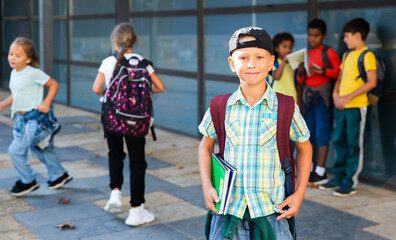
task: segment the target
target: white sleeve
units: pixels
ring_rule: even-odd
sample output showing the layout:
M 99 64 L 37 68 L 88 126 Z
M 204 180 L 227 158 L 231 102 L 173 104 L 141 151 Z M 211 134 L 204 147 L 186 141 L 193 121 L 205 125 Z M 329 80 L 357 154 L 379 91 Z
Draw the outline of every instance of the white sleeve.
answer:
M 105 76 L 105 82 L 106 88 L 109 84 L 111 79 L 115 66 L 117 60 L 116 59 L 114 56 L 111 56 L 103 60 L 101 65 L 100 66 L 98 70 L 98 72 L 102 72 Z
M 153 67 L 150 65 L 149 64 L 146 68 L 150 75 L 155 72 Z

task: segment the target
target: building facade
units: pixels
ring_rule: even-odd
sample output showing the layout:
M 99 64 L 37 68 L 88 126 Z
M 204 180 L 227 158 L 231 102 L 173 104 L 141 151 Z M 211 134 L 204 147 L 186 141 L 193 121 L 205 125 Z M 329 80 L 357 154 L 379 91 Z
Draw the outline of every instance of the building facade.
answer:
M 310 19 L 319 17 L 326 21 L 328 29 L 325 44 L 334 47 L 340 55 L 347 49 L 343 42 L 342 27 L 348 21 L 357 17 L 363 17 L 370 23 L 371 29 L 366 44 L 386 61 L 387 69 L 383 94 L 378 105 L 370 107 L 366 127 L 364 176 L 384 182 L 389 181 L 396 183 L 396 155 L 396 47 L 396 27 L 392 20 L 396 13 L 396 1 L 390 0 L 202 0 L 1 0 L 0 75 L 0 87 L 8 89 L 10 70 L 7 59 L 8 47 L 15 37 L 24 36 L 33 39 L 37 52 L 41 60 L 50 59 L 45 70 L 61 84 L 55 100 L 61 103 L 93 111 L 100 111 L 100 103 L 91 88 L 101 61 L 114 52 L 110 39 L 110 33 L 117 22 L 129 22 L 133 25 L 138 36 L 138 43 L 133 50 L 154 62 L 154 67 L 166 86 L 166 92 L 155 96 L 154 112 L 157 126 L 193 136 L 199 136 L 197 125 L 208 107 L 211 97 L 236 90 L 238 86 L 238 80 L 228 67 L 228 41 L 231 35 L 236 29 L 247 26 L 256 26 L 264 28 L 273 36 L 279 32 L 291 32 L 296 39 L 294 50 L 307 47 L 307 25 Z M 46 32 L 42 46 L 52 46 L 50 51 L 40 51 L 40 29 Z M 43 21 L 43 12 L 49 14 L 51 21 Z M 334 153 L 332 151 L 327 165 L 331 166 Z

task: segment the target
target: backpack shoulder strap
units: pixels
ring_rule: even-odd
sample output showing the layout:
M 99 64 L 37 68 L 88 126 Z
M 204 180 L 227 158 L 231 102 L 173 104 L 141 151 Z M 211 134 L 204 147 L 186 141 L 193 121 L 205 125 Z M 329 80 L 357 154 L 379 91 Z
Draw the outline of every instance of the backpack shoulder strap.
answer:
M 227 94 L 213 97 L 210 102 L 210 111 L 213 123 L 216 131 L 217 139 L 219 146 L 219 153 L 220 157 L 224 158 L 225 136 L 226 138 L 225 127 L 225 123 L 224 125 L 225 117 L 226 107 L 228 99 L 232 94 L 233 93 L 229 93 Z
M 360 55 L 358 59 L 358 66 L 359 76 L 354 80 L 356 80 L 361 77 L 364 82 L 367 82 L 367 74 L 365 70 L 364 64 L 364 60 L 365 56 L 368 52 L 372 52 L 373 54 L 375 53 L 368 49 L 365 49 Z
M 321 56 L 324 67 L 325 68 L 329 68 L 329 69 L 333 68 L 328 57 L 328 51 L 330 47 L 326 45 L 325 44 L 322 50 L 321 55 Z
M 282 169 L 284 170 L 285 174 L 285 181 L 286 197 L 287 197 L 294 193 L 295 177 L 295 166 L 290 144 L 290 129 L 293 116 L 294 112 L 294 106 L 295 106 L 293 97 L 287 96 L 276 92 L 278 100 L 278 109 L 277 132 L 277 145 L 279 153 L 279 157 L 282 165 Z
M 279 63 L 277 59 L 277 57 L 274 61 L 274 65 L 273 65 L 277 70 L 279 67 Z M 276 81 L 272 75 L 272 81 L 269 82 L 270 87 L 273 88 L 275 81 Z M 273 71 L 272 72 L 273 74 Z
M 139 62 L 139 66 L 142 65 L 140 66 L 145 68 L 149 65 L 151 65 L 153 68 L 153 63 L 150 61 L 146 59 L 144 59 Z

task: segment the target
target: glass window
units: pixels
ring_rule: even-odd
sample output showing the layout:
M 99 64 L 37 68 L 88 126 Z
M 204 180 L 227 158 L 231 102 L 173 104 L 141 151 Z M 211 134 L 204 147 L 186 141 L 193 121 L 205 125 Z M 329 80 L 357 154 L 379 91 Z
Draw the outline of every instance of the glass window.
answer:
M 94 81 L 97 74 L 97 68 L 85 67 L 72 65 L 70 70 L 71 74 L 71 92 L 70 97 L 71 105 L 91 110 L 96 111 L 100 111 L 101 107 L 101 103 L 99 101 L 100 97 L 95 94 L 92 90 L 92 85 Z
M 29 0 L 14 0 L 12 1 L 2 1 L 4 2 L 3 7 L 4 5 L 4 16 L 8 17 L 9 15 L 10 17 L 17 16 L 28 16 L 29 14 Z
M 21 36 L 28 37 L 29 39 L 30 34 L 28 21 L 3 21 L 3 34 L 2 32 L 3 40 L 3 48 L 2 46 L 3 51 L 8 53 L 9 48 L 10 44 L 14 41 L 16 37 Z
M 175 130 L 191 134 L 196 135 L 197 131 L 197 83 L 196 79 L 183 78 L 179 77 L 164 75 L 159 75 L 159 76 L 166 86 L 166 92 L 159 94 L 154 94 L 154 110 L 155 124 L 161 126 Z
M 33 29 L 32 40 L 34 44 L 36 54 L 39 59 L 40 57 L 40 31 L 39 27 L 40 27 L 39 21 L 33 21 Z
M 2 76 L 1 87 L 6 88 L 4 89 L 9 89 L 9 82 L 10 74 L 12 70 L 8 62 L 8 57 L 7 55 L 2 57 L 2 64 L 1 68 Z
M 39 14 L 39 0 L 33 0 L 33 14 L 34 16 L 38 16 Z
M 101 62 L 105 58 L 111 54 L 111 46 L 110 35 L 113 28 L 115 24 L 115 20 L 101 19 L 96 19 L 92 20 L 75 20 L 71 21 L 71 59 L 77 61 Z
M 56 16 L 65 16 L 67 11 L 67 10 L 66 6 L 67 2 L 66 0 L 53 0 L 52 5 L 53 3 L 53 15 Z
M 308 24 L 307 19 L 308 19 L 307 12 L 298 11 L 294 12 L 270 13 L 263 13 L 257 14 L 256 23 L 255 25 L 267 30 L 269 34 L 273 37 L 278 33 L 283 32 L 288 32 L 292 34 L 295 39 L 293 50 L 294 51 L 307 47 L 307 28 Z
M 53 57 L 56 59 L 66 59 L 67 55 L 67 35 L 66 37 L 67 32 L 66 25 L 66 21 L 53 21 Z
M 62 103 L 67 103 L 67 68 L 65 64 L 60 64 L 54 63 L 53 66 L 53 75 L 52 77 L 58 82 L 59 86 L 59 87 L 55 100 Z
M 53 14 L 55 16 L 65 16 L 66 14 L 66 0 L 52 0 L 52 4 Z M 34 16 L 38 16 L 39 14 L 39 0 L 34 0 L 33 3 L 33 14 Z
M 235 14 L 231 15 L 214 15 L 206 16 L 205 23 L 206 21 L 205 38 L 205 72 L 210 73 L 221 74 L 234 75 L 234 73 L 230 70 L 228 62 L 229 53 L 228 50 L 228 43 L 230 38 L 235 31 L 240 28 L 252 25 L 252 15 L 248 14 Z M 226 22 L 227 24 L 219 25 Z M 239 21 L 235 21 L 236 18 Z
M 163 17 L 161 18 L 133 18 L 131 22 L 135 29 L 138 39 L 137 44 L 134 49 L 134 51 L 140 54 L 154 63 L 154 67 L 188 71 L 197 71 L 197 22 L 196 17 Z
M 226 15 L 206 16 L 206 27 L 205 42 L 206 46 L 205 53 L 205 70 L 207 73 L 211 73 L 233 75 L 229 67 L 227 59 L 229 57 L 228 48 L 228 42 L 233 33 L 240 28 L 248 26 L 257 26 L 265 29 L 273 37 L 276 33 L 283 32 L 290 32 L 295 38 L 294 50 L 298 50 L 307 46 L 307 36 L 306 32 L 307 24 L 307 12 L 284 12 L 282 13 L 266 13 L 254 14 Z M 226 22 L 229 23 L 220 27 L 218 23 L 222 23 Z M 238 21 L 234 21 L 237 17 Z
M 206 93 L 205 98 L 205 109 L 209 108 L 210 102 L 210 101 L 214 96 L 221 95 L 234 92 L 237 90 L 240 84 L 238 78 L 236 77 L 234 82 L 224 82 L 208 80 L 205 81 L 205 89 Z
M 70 3 L 70 14 L 73 15 L 97 14 L 115 13 L 115 0 L 71 0 Z
M 149 0 L 151 1 L 143 0 L 130 0 L 130 10 L 133 11 L 155 11 L 162 10 L 160 11 L 167 10 L 175 10 L 188 9 L 192 9 L 197 7 L 197 0 Z
M 303 2 L 307 2 L 307 0 L 276 0 L 278 1 L 270 0 L 247 0 L 249 1 L 243 0 L 206 0 L 205 6 L 206 8 L 223 7 L 247 6 L 258 5 L 263 5 L 270 4 L 272 5 L 276 3 L 277 4 L 292 3 Z

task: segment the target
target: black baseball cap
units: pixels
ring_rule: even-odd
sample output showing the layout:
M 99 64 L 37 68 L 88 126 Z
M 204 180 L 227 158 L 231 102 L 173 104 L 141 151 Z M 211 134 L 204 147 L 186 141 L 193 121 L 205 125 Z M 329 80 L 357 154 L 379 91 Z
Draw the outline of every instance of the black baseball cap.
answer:
M 267 50 L 269 53 L 273 54 L 273 47 L 272 40 L 270 36 L 264 29 L 256 27 L 246 27 L 238 30 L 233 34 L 229 41 L 229 50 L 230 56 L 234 50 L 237 49 L 243 48 L 254 47 L 261 48 Z M 243 42 L 239 42 L 239 36 L 242 35 L 248 35 L 252 36 L 256 38 L 256 40 L 252 41 Z

